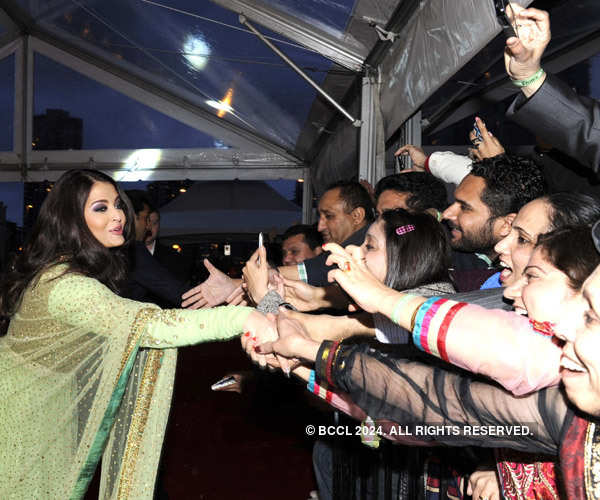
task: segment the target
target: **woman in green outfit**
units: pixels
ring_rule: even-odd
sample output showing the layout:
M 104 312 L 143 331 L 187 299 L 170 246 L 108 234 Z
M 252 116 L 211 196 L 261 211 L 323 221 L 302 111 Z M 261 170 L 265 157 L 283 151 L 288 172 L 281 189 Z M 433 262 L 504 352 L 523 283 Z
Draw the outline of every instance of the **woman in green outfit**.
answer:
M 67 172 L 57 181 L 42 207 L 30 240 L 23 253 L 0 284 L 0 314 L 11 318 L 7 333 L 0 341 L 0 499 L 62 499 L 83 497 L 100 459 L 103 463 L 100 496 L 104 499 L 152 498 L 156 471 L 170 405 L 177 347 L 208 341 L 225 340 L 245 332 L 254 335 L 278 337 L 273 325 L 260 313 L 246 307 L 224 307 L 207 310 L 163 310 L 152 304 L 136 302 L 118 296 L 128 273 L 123 248 L 133 235 L 133 212 L 115 182 L 104 174 L 88 169 Z

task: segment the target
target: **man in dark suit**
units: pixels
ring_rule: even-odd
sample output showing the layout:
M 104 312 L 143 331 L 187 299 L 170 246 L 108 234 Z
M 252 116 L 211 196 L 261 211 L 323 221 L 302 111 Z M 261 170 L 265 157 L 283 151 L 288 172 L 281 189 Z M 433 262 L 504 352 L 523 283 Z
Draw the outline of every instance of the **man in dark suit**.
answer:
M 160 230 L 160 214 L 158 210 L 151 208 L 148 217 L 148 226 L 144 241 L 148 251 L 159 263 L 163 267 L 169 271 L 174 277 L 183 282 L 188 281 L 191 271 L 191 265 L 179 251 L 169 246 L 161 244 L 158 238 Z
M 521 88 L 521 93 L 510 106 L 507 116 L 533 132 L 547 143 L 560 150 L 596 172 L 600 169 L 600 103 L 595 100 L 580 96 L 553 75 L 547 75 L 541 67 L 541 58 L 551 38 L 549 16 L 547 12 L 531 8 L 526 9 L 512 2 L 514 20 L 519 30 L 519 38 L 511 37 L 506 41 L 505 60 L 507 72 L 515 85 Z
M 181 297 L 189 288 L 186 282 L 177 278 L 157 261 L 149 252 L 144 242 L 149 231 L 149 214 L 155 211 L 144 192 L 139 190 L 130 190 L 125 192 L 132 204 L 136 217 L 135 221 L 136 229 L 136 241 L 130 252 L 130 282 L 127 296 L 135 300 L 153 302 L 163 307 L 181 307 Z

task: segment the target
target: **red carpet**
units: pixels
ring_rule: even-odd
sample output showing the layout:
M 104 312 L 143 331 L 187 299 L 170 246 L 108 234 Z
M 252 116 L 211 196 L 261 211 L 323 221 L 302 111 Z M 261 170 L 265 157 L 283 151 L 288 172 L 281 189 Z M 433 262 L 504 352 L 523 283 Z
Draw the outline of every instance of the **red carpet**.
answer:
M 305 436 L 304 429 L 307 424 L 316 424 L 319 417 L 308 405 L 303 395 L 306 391 L 298 381 L 288 380 L 278 374 L 258 373 L 258 389 L 240 395 L 233 392 L 212 392 L 210 386 L 228 372 L 250 370 L 253 366 L 241 351 L 238 340 L 225 343 L 215 343 L 180 349 L 173 405 L 164 450 L 161 479 L 162 488 L 170 500 L 255 500 L 306 500 L 311 489 L 316 489 L 311 461 L 312 439 Z M 85 498 L 97 498 L 97 484 L 93 484 Z

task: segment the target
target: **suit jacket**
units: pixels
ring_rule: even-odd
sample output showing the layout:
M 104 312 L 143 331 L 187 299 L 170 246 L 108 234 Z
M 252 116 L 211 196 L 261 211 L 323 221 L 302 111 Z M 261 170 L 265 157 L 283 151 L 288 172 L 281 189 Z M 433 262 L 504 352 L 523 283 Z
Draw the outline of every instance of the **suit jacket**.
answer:
M 593 99 L 577 95 L 570 87 L 554 76 L 549 74 L 544 83 L 536 93 L 527 100 L 522 93 L 518 96 L 508 109 L 507 116 L 520 125 L 534 133 L 548 143 L 597 172 L 600 168 L 600 103 Z
M 336 266 L 326 266 L 326 261 L 329 255 L 329 252 L 323 252 L 319 255 L 306 260 L 303 263 L 306 269 L 307 281 L 312 286 L 322 287 L 329 284 L 327 277 L 328 272 Z M 341 244 L 342 248 L 348 245 L 362 245 L 370 224 L 367 224 L 360 229 L 359 229 Z
M 153 257 L 158 261 L 160 265 L 170 272 L 177 280 L 184 282 L 189 282 L 192 270 L 191 267 L 191 263 L 182 255 L 181 255 L 170 247 L 160 244 L 158 239 L 155 246 Z
M 134 300 L 157 303 L 158 305 L 177 308 L 181 306 L 181 296 L 188 288 L 185 282 L 176 278 L 156 260 L 148 250 L 143 242 L 136 242 L 131 252 L 130 274 L 129 279 L 130 279 L 128 297 Z

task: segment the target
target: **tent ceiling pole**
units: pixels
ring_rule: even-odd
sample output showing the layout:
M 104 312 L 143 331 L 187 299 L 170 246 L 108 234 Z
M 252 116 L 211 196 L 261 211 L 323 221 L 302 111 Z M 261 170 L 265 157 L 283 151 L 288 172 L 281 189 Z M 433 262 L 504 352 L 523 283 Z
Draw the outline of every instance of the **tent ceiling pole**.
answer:
M 362 70 L 364 60 L 366 56 L 366 48 L 362 46 L 352 47 L 340 40 L 298 18 L 271 8 L 269 6 L 255 0 L 213 0 L 213 2 L 227 9 L 242 15 L 253 21 L 302 45 L 317 52 L 321 55 L 351 70 L 358 72 Z
M 377 171 L 376 155 L 377 151 L 377 130 L 376 101 L 377 83 L 374 77 L 369 76 L 362 79 L 361 102 L 361 116 L 362 126 L 360 132 L 359 157 L 359 179 L 367 180 L 373 187 L 381 176 L 381 172 Z
M 294 180 L 300 178 L 303 173 L 303 168 L 275 168 L 271 167 L 239 169 L 234 167 L 188 168 L 175 167 L 171 168 L 157 168 L 151 171 L 147 170 L 138 170 L 139 177 L 130 174 L 122 169 L 122 164 L 95 164 L 95 169 L 103 172 L 119 181 L 136 181 L 142 179 L 146 181 L 162 181 L 186 179 L 200 181 L 218 180 L 222 181 L 243 180 L 258 180 L 263 181 L 267 180 L 282 179 Z M 66 167 L 30 170 L 28 174 L 28 182 L 56 181 L 65 172 L 73 168 L 88 168 L 87 164 Z M 20 164 L 10 165 L 4 165 L 0 170 L 0 182 L 12 182 L 21 181 Z
M 20 47 L 22 43 L 22 36 L 15 36 L 15 38 L 0 47 L 0 60 L 1 60 L 11 55 L 12 53 L 17 51 Z
M 212 130 L 202 130 L 210 135 L 223 138 L 236 145 L 253 150 L 265 150 L 280 155 L 286 159 L 299 163 L 303 162 L 292 152 L 258 134 L 229 122 L 222 120 L 198 105 L 188 98 L 168 88 L 168 84 L 158 84 L 154 83 L 155 76 L 142 71 L 135 71 L 135 68 L 128 68 L 126 63 L 122 62 L 118 64 L 106 60 L 104 56 L 91 48 L 82 48 L 76 47 L 62 40 L 35 23 L 34 19 L 13 0 L 3 0 L 3 9 L 22 32 L 26 32 L 35 37 L 32 41 L 38 50 L 37 43 L 53 49 L 53 53 L 61 53 L 72 57 L 76 61 L 91 65 L 116 79 L 122 80 L 124 85 L 134 85 L 156 97 L 149 102 L 155 100 L 161 102 L 167 101 L 167 105 L 170 109 L 177 108 L 186 116 L 192 114 L 204 121 Z M 58 62 L 69 65 L 74 64 L 76 68 L 78 63 L 66 63 L 58 58 Z M 154 109 L 163 112 L 150 104 L 143 102 Z M 197 123 L 189 125 L 194 128 L 198 128 Z M 237 142 L 231 135 L 241 138 Z
M 303 169 L 303 181 L 302 210 L 302 224 L 312 224 L 312 205 L 313 207 L 312 198 L 313 194 L 312 187 L 310 167 L 309 169 L 308 167 Z
M 14 117 L 15 131 L 13 141 L 13 147 L 15 152 L 20 156 L 21 164 L 21 176 L 22 180 L 26 180 L 30 166 L 31 154 L 32 150 L 33 124 L 33 54 L 30 37 L 25 36 L 16 52 L 15 63 L 15 110 Z
M 155 85 L 127 73 L 123 70 L 112 67 L 106 63 L 101 64 L 92 58 L 72 53 L 65 48 L 59 48 L 61 44 L 51 40 L 46 41 L 35 37 L 33 41 L 35 50 L 40 53 L 136 100 L 158 111 L 187 125 L 210 134 L 219 136 L 236 146 L 250 149 L 271 151 L 293 161 L 297 159 L 288 152 L 250 133 L 222 120 L 193 104 L 178 98 L 166 92 L 158 90 Z
M 416 146 L 421 147 L 422 143 L 422 130 L 421 119 L 422 113 L 420 110 L 405 122 L 401 128 L 398 143 L 395 145 L 399 147 L 409 144 Z M 400 159 L 408 168 L 412 168 L 413 163 L 409 156 L 405 156 Z M 398 167 L 399 165 L 395 163 L 394 171 L 397 175 L 400 171 Z
M 456 104 L 450 104 L 442 108 L 429 118 L 429 122 L 426 127 L 426 133 L 433 134 L 478 111 L 482 105 L 491 102 L 498 102 L 519 92 L 518 88 L 509 83 L 508 77 L 504 74 L 500 78 L 479 93 L 463 100 Z M 574 40 L 572 40 L 543 57 L 542 64 L 545 69 L 553 73 L 558 73 L 600 52 L 600 29 Z
M 285 62 L 314 88 L 337 109 L 357 127 L 361 127 L 361 121 L 355 118 L 350 114 L 316 83 L 309 76 L 281 51 L 258 31 L 247 19 L 244 15 L 239 15 L 239 22 L 247 27 L 262 41 Z

